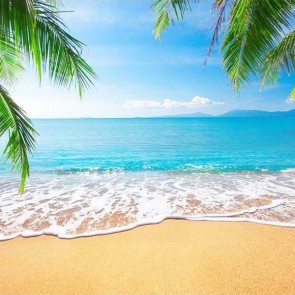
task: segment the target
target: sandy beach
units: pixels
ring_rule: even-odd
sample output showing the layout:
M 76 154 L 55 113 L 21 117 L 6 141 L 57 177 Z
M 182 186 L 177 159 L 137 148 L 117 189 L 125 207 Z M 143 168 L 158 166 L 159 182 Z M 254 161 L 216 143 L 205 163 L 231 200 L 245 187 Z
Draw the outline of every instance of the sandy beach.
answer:
M 49 236 L 30 238 L 18 238 L 0 243 L 0 294 L 7 294 L 295 294 L 295 229 L 239 222 L 199 222 L 175 220 L 169 220 L 160 224 L 144 226 L 123 233 L 87 238 L 64 240 Z

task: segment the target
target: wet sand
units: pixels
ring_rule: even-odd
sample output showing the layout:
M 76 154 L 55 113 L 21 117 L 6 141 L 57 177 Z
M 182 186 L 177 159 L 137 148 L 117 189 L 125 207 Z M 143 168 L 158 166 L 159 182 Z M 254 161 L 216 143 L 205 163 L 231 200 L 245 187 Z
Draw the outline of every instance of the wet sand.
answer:
M 18 238 L 0 243 L 0 294 L 295 294 L 295 228 L 287 228 L 240 222 L 201 222 L 174 220 L 169 220 L 160 224 L 144 226 L 126 232 L 103 236 L 65 240 L 50 236 L 31 238 Z

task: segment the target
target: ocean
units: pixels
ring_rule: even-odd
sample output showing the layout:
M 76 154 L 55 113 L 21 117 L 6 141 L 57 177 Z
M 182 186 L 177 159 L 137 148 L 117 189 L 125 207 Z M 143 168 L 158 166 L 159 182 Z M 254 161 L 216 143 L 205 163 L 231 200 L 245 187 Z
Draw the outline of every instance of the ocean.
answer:
M 130 229 L 140 225 L 160 222 L 168 218 L 203 220 L 247 221 L 284 226 L 295 226 L 295 118 L 183 118 L 143 119 L 68 119 L 34 120 L 34 124 L 40 135 L 37 140 L 37 149 L 30 161 L 31 165 L 31 176 L 27 183 L 26 192 L 22 195 L 18 194 L 19 175 L 9 171 L 9 166 L 1 162 L 0 173 L 0 239 L 4 240 L 20 236 L 34 236 L 42 234 L 49 234 L 64 238 L 70 238 L 118 232 Z M 1 138 L 0 146 L 2 151 L 5 142 Z

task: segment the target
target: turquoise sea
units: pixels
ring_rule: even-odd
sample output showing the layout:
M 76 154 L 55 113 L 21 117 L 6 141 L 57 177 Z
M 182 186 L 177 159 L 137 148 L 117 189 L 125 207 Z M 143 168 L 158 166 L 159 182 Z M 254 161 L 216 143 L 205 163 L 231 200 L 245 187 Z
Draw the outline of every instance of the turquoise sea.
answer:
M 246 220 L 288 226 L 295 225 L 295 118 L 223 118 L 214 118 L 116 119 L 68 119 L 34 120 L 34 124 L 39 133 L 37 149 L 31 160 L 31 175 L 25 194 L 21 196 L 17 195 L 18 176 L 14 173 L 9 172 L 9 166 L 2 164 L 0 168 L 0 238 L 5 239 L 20 235 L 28 236 L 48 233 L 63 237 L 72 237 L 105 233 L 124 230 L 141 224 L 158 222 L 166 218 Z M 3 141 L 0 145 L 3 149 Z
M 183 118 L 176 119 L 87 119 L 65 120 L 35 120 L 34 123 L 40 135 L 36 152 L 31 162 L 33 172 L 57 172 L 96 171 L 114 169 L 123 169 L 127 171 L 165 171 L 169 170 L 205 172 L 210 171 L 218 172 L 243 171 L 278 171 L 295 167 L 295 118 Z

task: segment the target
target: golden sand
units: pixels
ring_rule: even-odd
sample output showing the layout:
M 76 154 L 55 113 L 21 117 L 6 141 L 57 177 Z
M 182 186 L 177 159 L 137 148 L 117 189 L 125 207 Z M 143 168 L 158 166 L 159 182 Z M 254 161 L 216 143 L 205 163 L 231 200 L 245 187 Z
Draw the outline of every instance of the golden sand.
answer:
M 204 222 L 170 220 L 158 225 L 143 226 L 127 232 L 103 236 L 70 240 L 62 240 L 55 237 L 45 236 L 34 238 L 20 238 L 0 243 L 0 294 L 7 294 L 295 294 L 295 229 L 246 223 Z

